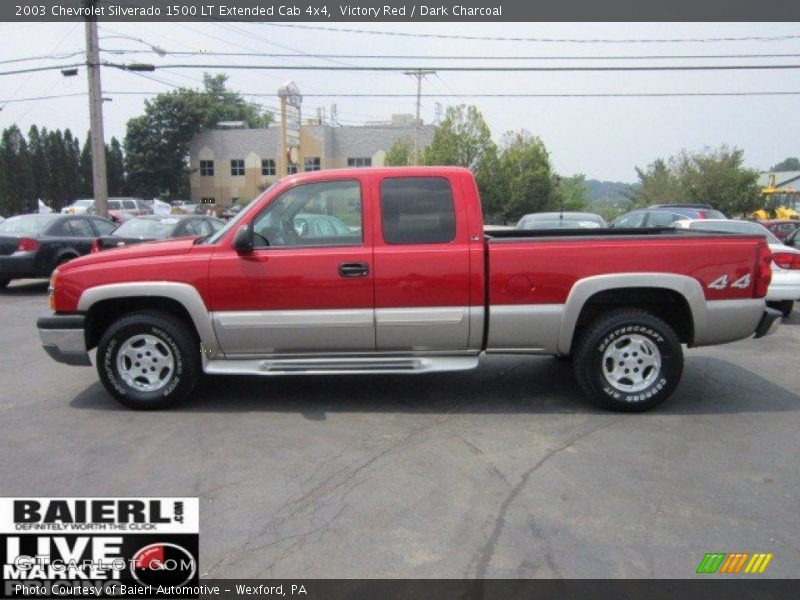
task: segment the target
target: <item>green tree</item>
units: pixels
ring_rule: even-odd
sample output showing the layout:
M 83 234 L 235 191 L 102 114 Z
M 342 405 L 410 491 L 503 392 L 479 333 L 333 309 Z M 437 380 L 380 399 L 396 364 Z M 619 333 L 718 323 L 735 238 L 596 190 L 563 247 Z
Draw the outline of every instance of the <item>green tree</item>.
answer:
M 6 216 L 35 211 L 37 207 L 36 196 L 36 187 L 28 145 L 24 136 L 15 124 L 3 131 L 0 143 L 0 165 L 3 171 L 3 196 L 0 200 L 0 212 Z
M 569 177 L 563 177 L 557 178 L 557 183 L 554 193 L 554 203 L 557 209 L 567 211 L 582 211 L 586 209 L 588 205 L 588 195 L 589 191 L 584 174 L 577 174 Z
M 126 184 L 125 179 L 124 158 L 120 142 L 115 137 L 111 137 L 110 145 L 106 146 L 107 181 L 108 185 L 108 192 L 110 196 L 120 196 L 125 194 Z
M 47 156 L 45 139 L 47 134 L 46 129 L 42 129 L 41 133 L 36 125 L 32 125 L 28 134 L 28 143 L 34 181 L 35 195 L 37 199 L 42 199 L 46 201 L 50 201 L 50 164 Z
M 393 143 L 387 151 L 384 160 L 384 164 L 387 166 L 406 166 L 412 164 L 413 154 L 413 144 L 404 138 L 400 138 Z
M 496 146 L 492 140 L 490 130 L 479 110 L 474 106 L 459 105 L 454 107 L 448 107 L 445 117 L 439 126 L 435 129 L 433 140 L 424 150 L 422 162 L 427 165 L 450 165 L 466 167 L 477 171 L 481 162 L 492 153 L 496 153 Z
M 503 206 L 503 214 L 506 221 L 517 221 L 523 214 L 552 210 L 556 208 L 554 191 L 558 184 L 552 172 L 548 153 L 541 139 L 532 135 L 526 131 L 508 132 L 504 137 L 499 162 L 501 172 L 506 188 L 506 196 Z
M 129 192 L 148 197 L 161 195 L 186 197 L 188 193 L 188 166 L 187 161 L 189 144 L 194 135 L 206 129 L 212 128 L 220 121 L 240 120 L 248 123 L 250 127 L 263 127 L 273 120 L 272 113 L 266 112 L 258 105 L 245 101 L 241 95 L 226 88 L 226 75 L 205 75 L 202 90 L 184 88 L 158 95 L 145 103 L 145 114 L 129 120 L 124 145 Z
M 81 153 L 80 144 L 78 138 L 73 136 L 69 129 L 65 129 L 63 138 L 64 142 L 64 152 L 65 156 L 64 173 L 65 188 L 64 190 L 67 204 L 78 198 L 81 194 L 81 180 L 80 163 Z
M 744 154 L 742 149 L 723 147 L 715 149 L 707 148 L 700 152 L 691 153 L 684 151 L 666 160 L 658 159 L 645 170 L 637 168 L 639 182 L 634 191 L 635 205 L 642 206 L 657 203 L 673 203 L 677 202 L 706 203 L 730 216 L 747 215 L 761 204 L 760 192 L 757 182 L 759 175 L 757 171 L 744 167 Z
M 787 171 L 800 171 L 800 159 L 796 157 L 788 157 L 782 161 L 772 167 L 771 167 L 770 171 L 778 172 Z

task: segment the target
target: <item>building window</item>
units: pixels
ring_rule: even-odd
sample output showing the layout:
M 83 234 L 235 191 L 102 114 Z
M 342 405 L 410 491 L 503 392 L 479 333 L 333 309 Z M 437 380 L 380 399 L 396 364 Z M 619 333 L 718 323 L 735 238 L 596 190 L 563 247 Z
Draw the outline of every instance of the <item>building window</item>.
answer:
M 214 176 L 214 160 L 200 160 L 200 176 Z
M 276 176 L 276 163 L 274 159 L 263 159 L 261 162 L 262 176 Z
M 245 165 L 243 159 L 231 159 L 231 176 L 245 176 Z
M 289 175 L 298 173 L 298 167 L 296 163 L 293 163 L 289 162 L 287 168 L 288 173 Z
M 347 158 L 347 167 L 371 167 L 372 165 L 371 157 L 358 157 L 354 158 Z
M 313 171 L 319 171 L 321 168 L 320 157 L 309 157 L 304 159 L 304 171 L 308 172 Z

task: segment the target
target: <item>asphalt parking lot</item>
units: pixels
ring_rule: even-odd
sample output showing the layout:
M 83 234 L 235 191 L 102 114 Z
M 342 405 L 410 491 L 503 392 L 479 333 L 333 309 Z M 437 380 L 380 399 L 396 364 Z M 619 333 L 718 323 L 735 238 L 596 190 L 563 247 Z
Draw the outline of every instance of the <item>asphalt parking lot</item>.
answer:
M 201 382 L 193 400 L 167 412 L 137 413 L 122 408 L 107 396 L 92 369 L 57 365 L 42 352 L 34 322 L 47 305 L 45 282 L 15 282 L 0 294 L 4 355 L 0 369 L 0 489 L 3 496 L 199 496 L 201 509 L 201 575 L 207 577 L 384 577 L 389 578 L 534 577 L 691 577 L 706 552 L 774 552 L 766 577 L 790 577 L 800 572 L 800 316 L 797 312 L 772 337 L 688 352 L 683 382 L 667 404 L 642 416 L 603 413 L 584 403 L 568 365 L 550 358 L 491 357 L 475 372 L 402 377 L 208 378 Z

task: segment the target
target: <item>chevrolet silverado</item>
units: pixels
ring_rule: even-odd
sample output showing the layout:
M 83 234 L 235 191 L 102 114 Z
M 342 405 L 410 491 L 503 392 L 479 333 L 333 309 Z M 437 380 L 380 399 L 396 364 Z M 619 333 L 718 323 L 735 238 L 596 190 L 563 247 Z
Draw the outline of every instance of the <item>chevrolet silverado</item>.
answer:
M 126 406 L 137 409 L 161 408 L 188 397 L 202 374 L 296 375 L 301 374 L 410 374 L 475 368 L 484 354 L 544 354 L 571 359 L 580 388 L 599 405 L 612 410 L 643 411 L 664 401 L 677 386 L 683 370 L 683 347 L 719 344 L 773 332 L 780 314 L 764 307 L 770 279 L 770 253 L 763 237 L 686 231 L 606 229 L 507 230 L 485 235 L 478 191 L 471 171 L 450 166 L 328 170 L 285 177 L 239 212 L 224 228 L 210 236 L 148 243 L 78 258 L 59 268 L 50 279 L 51 312 L 38 319 L 43 348 L 54 360 L 73 365 L 91 365 L 90 351 L 96 348 L 95 365 L 106 391 Z

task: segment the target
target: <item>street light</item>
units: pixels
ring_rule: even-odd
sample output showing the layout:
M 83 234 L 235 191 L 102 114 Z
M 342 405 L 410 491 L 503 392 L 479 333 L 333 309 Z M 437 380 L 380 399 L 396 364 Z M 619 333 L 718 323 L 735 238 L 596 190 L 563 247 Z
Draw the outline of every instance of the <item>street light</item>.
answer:
M 159 46 L 151 44 L 140 38 L 135 37 L 131 36 L 121 35 L 114 35 L 110 36 L 103 36 L 98 39 L 104 40 L 111 39 L 123 39 L 138 42 L 147 46 L 154 52 L 161 57 L 167 56 L 168 52 Z

